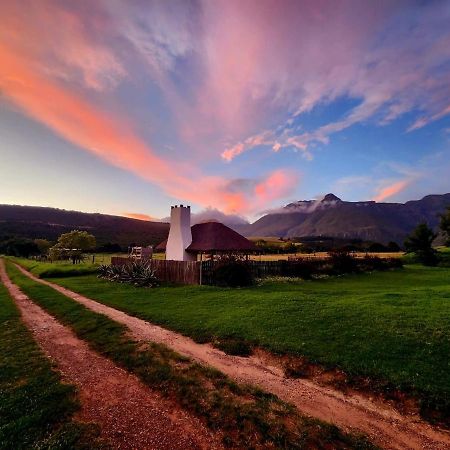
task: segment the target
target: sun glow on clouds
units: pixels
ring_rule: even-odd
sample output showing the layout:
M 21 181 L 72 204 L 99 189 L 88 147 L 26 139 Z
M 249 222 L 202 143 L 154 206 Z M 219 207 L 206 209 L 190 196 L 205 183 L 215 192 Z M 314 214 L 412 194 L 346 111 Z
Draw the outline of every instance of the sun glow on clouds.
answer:
M 121 216 L 125 217 L 139 220 L 144 221 L 156 221 L 158 220 L 154 218 L 149 215 L 140 213 L 131 213 L 123 212 L 125 213 L 121 213 Z
M 381 202 L 394 196 L 399 193 L 405 189 L 410 185 L 412 180 L 401 180 L 394 183 L 384 187 L 380 189 L 376 196 L 372 199 L 378 202 Z

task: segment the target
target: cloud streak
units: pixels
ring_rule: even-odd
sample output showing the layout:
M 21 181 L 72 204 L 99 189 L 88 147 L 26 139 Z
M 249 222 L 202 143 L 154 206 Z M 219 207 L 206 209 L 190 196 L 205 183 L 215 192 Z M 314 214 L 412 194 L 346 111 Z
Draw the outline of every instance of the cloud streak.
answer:
M 410 184 L 412 180 L 401 180 L 396 182 L 395 182 L 384 187 L 380 189 L 378 193 L 374 196 L 373 201 L 381 202 L 394 196 L 406 189 Z
M 151 216 L 146 214 L 138 213 L 123 212 L 122 214 L 121 212 L 121 216 L 125 217 L 139 220 L 144 221 L 158 221 L 158 220 Z

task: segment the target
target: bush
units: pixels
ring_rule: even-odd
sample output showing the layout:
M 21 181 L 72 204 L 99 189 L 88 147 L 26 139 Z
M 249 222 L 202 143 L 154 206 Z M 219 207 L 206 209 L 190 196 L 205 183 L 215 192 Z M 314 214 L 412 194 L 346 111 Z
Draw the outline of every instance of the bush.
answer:
M 218 286 L 227 287 L 239 287 L 250 286 L 255 282 L 251 268 L 247 262 L 231 256 L 227 256 L 220 259 L 215 266 L 212 273 L 213 283 Z
M 437 235 L 426 223 L 420 223 L 407 238 L 405 241 L 405 246 L 407 253 L 415 253 L 418 261 L 427 266 L 435 266 L 439 261 L 436 250 L 432 246 L 432 244 Z
M 389 268 L 403 268 L 404 264 L 403 260 L 400 258 L 388 258 L 385 260 L 387 263 Z
M 287 261 L 283 261 L 282 266 L 282 276 L 294 277 L 298 277 L 306 280 L 312 278 L 312 276 L 320 272 L 320 266 L 322 263 L 322 261 L 303 258 L 304 259 L 299 259 Z
M 139 287 L 154 287 L 160 285 L 154 270 L 151 267 L 149 261 L 135 260 L 131 260 L 124 265 L 103 265 L 98 268 L 98 277 L 113 281 L 132 284 Z
M 361 270 L 363 271 L 386 270 L 389 268 L 387 261 L 375 256 L 365 255 L 365 257 L 361 259 L 359 265 Z
M 329 261 L 331 265 L 331 272 L 336 275 L 350 273 L 355 273 L 359 271 L 357 260 L 351 255 L 347 252 L 343 251 L 334 251 L 329 253 L 330 259 Z
M 2 253 L 6 255 L 20 257 L 25 257 L 27 258 L 31 256 L 41 254 L 37 245 L 33 240 L 25 238 L 17 238 L 13 237 L 0 242 L 0 254 Z

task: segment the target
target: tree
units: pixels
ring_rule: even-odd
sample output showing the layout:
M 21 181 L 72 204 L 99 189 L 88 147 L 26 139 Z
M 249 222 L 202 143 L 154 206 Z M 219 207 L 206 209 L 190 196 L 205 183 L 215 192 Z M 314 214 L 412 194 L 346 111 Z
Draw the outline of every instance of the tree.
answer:
M 395 242 L 394 241 L 390 241 L 387 246 L 388 250 L 391 252 L 397 252 L 401 251 L 401 249 L 399 245 Z
M 12 237 L 0 243 L 0 252 L 8 255 L 20 257 L 24 257 L 28 258 L 30 256 L 39 254 L 39 250 L 35 242 L 30 239 L 18 237 Z
M 35 239 L 34 242 L 39 250 L 40 255 L 44 255 L 48 252 L 52 245 L 51 242 L 45 239 Z
M 448 206 L 446 212 L 440 216 L 440 227 L 444 234 L 447 240 L 446 241 L 446 245 L 450 247 L 450 206 Z
M 437 252 L 432 246 L 432 244 L 437 235 L 432 229 L 428 227 L 426 223 L 420 223 L 405 241 L 405 248 L 407 253 L 415 253 L 419 261 L 425 265 L 429 265 L 431 266 L 436 265 L 438 261 Z
M 58 239 L 57 244 L 49 250 L 49 254 L 52 259 L 62 259 L 67 258 L 71 259 L 73 264 L 81 260 L 84 252 L 94 249 L 96 245 L 96 240 L 94 236 L 84 231 L 74 230 L 70 232 L 62 234 Z

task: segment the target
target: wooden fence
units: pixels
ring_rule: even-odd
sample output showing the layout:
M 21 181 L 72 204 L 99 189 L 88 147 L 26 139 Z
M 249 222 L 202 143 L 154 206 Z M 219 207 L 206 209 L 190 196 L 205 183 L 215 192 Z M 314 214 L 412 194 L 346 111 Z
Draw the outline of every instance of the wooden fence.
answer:
M 160 281 L 190 285 L 194 285 L 203 284 L 210 285 L 214 284 L 214 269 L 218 262 L 211 260 L 201 261 L 178 261 L 149 259 L 148 261 L 152 269 L 155 270 L 156 275 Z M 255 278 L 262 278 L 272 276 L 299 276 L 302 264 L 308 261 L 312 262 L 316 265 L 327 261 L 309 258 L 303 258 L 294 260 L 262 261 L 258 261 L 250 260 L 246 262 L 249 266 L 252 273 Z M 111 265 L 126 264 L 131 259 L 123 257 L 111 257 Z
M 179 261 L 163 260 L 149 259 L 148 261 L 151 267 L 160 281 L 190 285 L 200 284 L 200 268 L 201 262 L 193 261 Z M 123 257 L 111 257 L 111 264 L 114 265 L 126 264 L 131 259 Z

